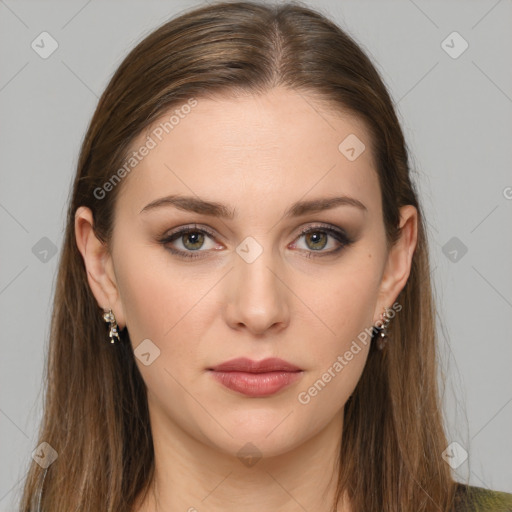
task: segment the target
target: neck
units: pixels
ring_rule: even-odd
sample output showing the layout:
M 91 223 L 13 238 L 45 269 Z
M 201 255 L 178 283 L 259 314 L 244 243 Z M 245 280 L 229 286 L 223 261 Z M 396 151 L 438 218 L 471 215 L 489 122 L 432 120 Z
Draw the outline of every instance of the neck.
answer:
M 150 489 L 140 506 L 134 512 L 170 512 L 176 510 L 194 512 L 205 510 L 215 512 L 277 510 L 281 512 L 290 512 L 300 510 L 314 510 L 318 512 L 333 512 L 332 505 L 336 489 L 343 417 L 343 409 L 325 428 L 292 450 L 272 457 L 237 457 L 223 452 L 212 446 L 193 438 L 174 424 L 152 421 L 152 428 L 155 457 L 155 470 Z M 344 497 L 338 505 L 337 512 L 350 512 L 348 501 Z

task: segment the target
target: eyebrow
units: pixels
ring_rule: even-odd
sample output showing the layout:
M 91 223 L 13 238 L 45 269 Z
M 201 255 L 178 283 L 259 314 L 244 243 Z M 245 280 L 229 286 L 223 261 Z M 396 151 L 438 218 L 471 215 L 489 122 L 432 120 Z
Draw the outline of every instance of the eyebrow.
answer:
M 154 200 L 147 205 L 139 212 L 141 213 L 150 211 L 163 206 L 171 206 L 181 210 L 225 219 L 232 220 L 236 217 L 236 209 L 217 202 L 207 201 L 198 197 L 178 195 L 171 195 Z M 299 201 L 291 205 L 285 212 L 283 218 L 298 217 L 307 214 L 332 209 L 341 206 L 353 206 L 367 213 L 367 207 L 357 199 L 347 196 L 331 197 L 321 198 L 305 201 Z

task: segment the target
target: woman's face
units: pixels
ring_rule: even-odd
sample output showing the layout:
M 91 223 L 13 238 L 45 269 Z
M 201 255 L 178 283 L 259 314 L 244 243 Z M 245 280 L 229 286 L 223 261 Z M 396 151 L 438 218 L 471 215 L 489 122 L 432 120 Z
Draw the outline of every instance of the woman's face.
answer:
M 116 206 L 111 256 L 103 260 L 105 276 L 89 263 L 98 280 L 89 280 L 101 306 L 112 308 L 122 329 L 126 325 L 142 376 L 147 386 L 152 428 L 171 431 L 235 456 L 248 443 L 264 456 L 279 455 L 303 443 L 330 426 L 341 427 L 343 407 L 360 378 L 369 351 L 370 337 L 364 332 L 379 320 L 384 306 L 391 306 L 407 280 L 414 240 L 387 254 L 379 185 L 367 130 L 359 120 L 321 107 L 313 97 L 279 88 L 265 95 L 200 99 L 190 108 L 177 106 L 136 139 L 131 149 L 149 148 L 136 166 L 123 178 Z M 213 372 L 212 368 L 224 362 L 241 357 L 257 361 L 277 357 L 299 368 L 301 372 L 258 375 Z M 340 197 L 352 198 L 323 209 L 322 201 Z M 191 231 L 172 237 L 175 232 L 185 227 Z M 180 202 L 159 201 L 170 195 Z M 232 382 L 234 389 L 221 383 Z

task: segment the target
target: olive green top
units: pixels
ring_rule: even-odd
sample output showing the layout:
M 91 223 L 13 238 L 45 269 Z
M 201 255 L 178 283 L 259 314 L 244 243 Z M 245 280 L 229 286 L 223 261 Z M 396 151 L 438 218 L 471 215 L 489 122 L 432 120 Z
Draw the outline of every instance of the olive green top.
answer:
M 452 512 L 512 512 L 512 494 L 506 492 L 496 491 L 474 486 L 469 486 L 459 483 L 458 485 L 455 504 Z

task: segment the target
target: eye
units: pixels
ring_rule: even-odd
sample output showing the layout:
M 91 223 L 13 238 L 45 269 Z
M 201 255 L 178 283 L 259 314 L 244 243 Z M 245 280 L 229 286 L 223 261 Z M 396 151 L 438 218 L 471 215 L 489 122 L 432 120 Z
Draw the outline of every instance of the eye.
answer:
M 203 253 L 208 252 L 208 249 L 215 250 L 215 245 L 204 248 L 205 242 L 209 239 L 213 241 L 215 234 L 206 228 L 200 228 L 195 225 L 193 226 L 185 226 L 159 239 L 159 242 L 167 248 L 172 254 L 185 259 L 193 259 L 206 257 Z M 306 257 L 319 257 L 332 255 L 339 252 L 345 247 L 353 243 L 342 229 L 320 225 L 306 228 L 302 230 L 296 240 L 303 238 L 307 247 L 299 249 L 308 253 Z M 334 240 L 334 248 L 327 250 L 323 250 L 327 247 L 329 239 Z M 177 241 L 181 248 L 173 246 Z M 297 242 L 291 244 L 296 248 Z
M 332 255 L 339 252 L 345 247 L 353 243 L 353 241 L 348 237 L 344 231 L 338 228 L 328 227 L 321 225 L 306 228 L 302 230 L 298 239 L 304 238 L 304 240 L 306 247 L 305 249 L 308 253 L 307 257 L 320 257 Z M 323 250 L 328 244 L 329 238 L 334 239 L 334 247 L 329 250 Z
M 199 228 L 196 226 L 187 226 L 180 229 L 159 240 L 171 253 L 184 258 L 194 259 L 203 257 L 203 255 L 196 253 L 205 252 L 199 250 L 204 246 L 205 236 L 213 239 L 214 235 L 212 232 L 204 228 Z M 168 246 L 176 241 L 180 242 L 183 249 L 178 249 Z

